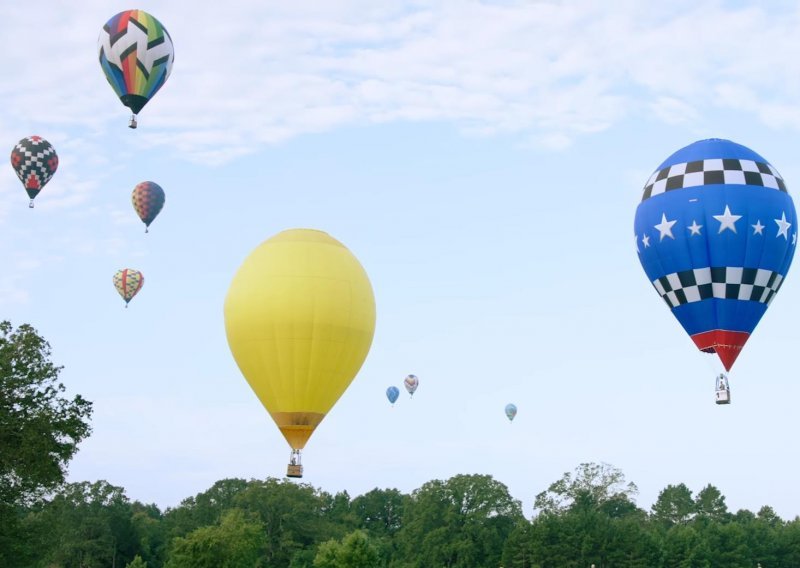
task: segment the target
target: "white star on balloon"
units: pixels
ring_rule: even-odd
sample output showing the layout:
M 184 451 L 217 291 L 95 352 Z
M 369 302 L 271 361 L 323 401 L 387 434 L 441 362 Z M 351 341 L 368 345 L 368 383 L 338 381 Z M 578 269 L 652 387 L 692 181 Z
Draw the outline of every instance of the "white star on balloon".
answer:
M 662 219 L 660 224 L 654 226 L 660 233 L 660 240 L 659 242 L 663 241 L 663 238 L 668 237 L 674 239 L 671 229 L 673 225 L 678 221 L 676 220 L 668 221 L 664 213 L 662 213 Z
M 729 229 L 736 233 L 735 221 L 736 222 L 743 216 L 739 215 L 735 215 L 731 214 L 730 210 L 728 205 L 726 205 L 724 213 L 721 215 L 713 215 L 714 218 L 721 223 L 718 234 L 722 233 L 724 230 Z
M 701 234 L 700 229 L 704 226 L 702 225 L 698 225 L 694 219 L 692 225 L 688 226 L 687 228 L 690 232 L 690 236 L 699 235 Z
M 760 219 L 759 221 L 758 219 L 756 224 L 750 225 L 753 227 L 754 231 L 754 235 L 758 234 L 759 235 L 763 235 L 763 229 L 766 227 L 760 224 Z
M 785 212 L 782 212 L 782 219 L 773 219 L 777 224 L 779 228 L 777 233 L 776 238 L 780 236 L 784 236 L 784 238 L 788 240 L 788 230 L 791 225 L 792 224 L 787 222 L 785 216 Z
M 650 238 L 647 234 L 642 237 L 642 241 L 645 247 L 646 248 L 648 248 L 650 246 L 649 242 Z

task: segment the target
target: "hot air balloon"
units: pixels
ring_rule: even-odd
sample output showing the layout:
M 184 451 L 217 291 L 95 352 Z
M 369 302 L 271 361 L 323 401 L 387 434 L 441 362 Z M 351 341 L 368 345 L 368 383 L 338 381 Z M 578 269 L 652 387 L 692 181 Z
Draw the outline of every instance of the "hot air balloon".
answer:
M 284 436 L 292 451 L 287 473 L 288 477 L 302 477 L 301 451 L 313 433 L 358 373 L 370 349 L 375 327 L 375 300 L 368 276 L 354 255 L 341 243 L 324 232 L 307 229 L 285 230 L 265 241 L 248 256 L 232 280 L 224 303 L 224 316 L 227 339 L 233 356 L 245 378 Z
M 34 208 L 34 199 L 42 189 L 49 181 L 57 170 L 59 161 L 55 150 L 49 142 L 39 136 L 35 135 L 21 139 L 13 148 L 11 154 L 11 163 L 18 177 L 22 183 L 30 199 L 29 207 Z
M 143 287 L 144 279 L 142 273 L 137 270 L 126 268 L 117 271 L 113 278 L 113 282 L 116 289 L 126 303 L 125 307 L 127 308 L 130 301 L 139 291 Z
M 136 185 L 132 193 L 132 203 L 135 210 L 139 217 L 146 224 L 146 234 L 150 225 L 162 209 L 165 202 L 165 195 L 163 189 L 156 183 L 149 181 L 145 181 Z
M 174 48 L 169 34 L 162 24 L 153 16 L 142 10 L 126 10 L 112 17 L 104 26 L 98 38 L 99 61 L 107 80 L 123 104 L 133 112 L 128 127 L 137 128 L 136 116 L 140 111 L 164 84 L 171 73 L 174 57 Z
M 418 377 L 410 373 L 404 380 L 404 384 L 405 388 L 412 397 L 415 391 L 417 390 L 419 383 Z
M 510 403 L 505 406 L 505 413 L 509 421 L 513 421 L 517 413 L 517 407 L 512 403 Z
M 392 405 L 396 402 L 399 396 L 399 392 L 400 392 L 398 388 L 394 386 L 389 386 L 386 391 L 386 395 L 388 399 Z
M 636 211 L 634 227 L 639 258 L 650 282 L 700 351 L 717 354 L 726 370 L 730 370 L 748 339 L 782 285 L 791 264 L 797 240 L 797 223 L 794 203 L 779 172 L 759 154 L 737 143 L 720 139 L 709 139 L 696 142 L 677 151 L 661 164 L 646 183 L 642 200 Z

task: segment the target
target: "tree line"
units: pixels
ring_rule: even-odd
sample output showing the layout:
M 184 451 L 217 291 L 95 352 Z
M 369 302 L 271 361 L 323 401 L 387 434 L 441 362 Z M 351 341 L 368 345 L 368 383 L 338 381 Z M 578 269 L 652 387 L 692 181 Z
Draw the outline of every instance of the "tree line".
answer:
M 307 484 L 272 478 L 261 480 L 225 479 L 175 507 L 161 511 L 157 506 L 129 500 L 123 489 L 103 481 L 65 484 L 48 498 L 15 508 L 13 521 L 6 523 L 0 565 L 10 567 L 230 568 L 286 566 L 291 568 L 452 567 L 558 568 L 753 567 L 800 567 L 800 518 L 785 522 L 767 505 L 755 513 L 745 510 L 728 512 L 723 495 L 711 484 L 695 494 L 683 484 L 667 486 L 648 512 L 636 506 L 630 488 L 619 489 L 622 473 L 607 464 L 582 464 L 536 497 L 537 515 L 526 520 L 519 501 L 511 497 L 505 485 L 487 475 L 458 475 L 446 480 L 431 480 L 409 494 L 393 489 L 374 489 L 353 499 L 345 492 L 331 494 Z
M 489 475 L 467 474 L 427 482 L 410 493 L 378 488 L 353 498 L 346 492 L 330 493 L 311 485 L 282 479 L 223 479 L 205 491 L 162 511 L 158 506 L 129 500 L 124 490 L 105 481 L 65 483 L 66 467 L 81 440 L 90 434 L 91 403 L 79 396 L 68 398 L 58 376 L 60 369 L 50 361 L 50 345 L 28 324 L 15 329 L 7 322 L 0 322 L 0 566 L 11 568 L 247 568 L 254 567 L 325 568 L 476 568 L 480 567 L 529 568 L 795 568 L 800 565 L 800 518 L 782 520 L 769 505 L 755 513 L 745 510 L 730 512 L 720 491 L 710 483 L 695 493 L 683 483 L 665 487 L 649 511 L 636 505 L 637 488 L 610 464 L 583 463 L 534 497 L 535 514 L 530 520 L 523 515 L 520 501 L 511 496 L 506 486 Z

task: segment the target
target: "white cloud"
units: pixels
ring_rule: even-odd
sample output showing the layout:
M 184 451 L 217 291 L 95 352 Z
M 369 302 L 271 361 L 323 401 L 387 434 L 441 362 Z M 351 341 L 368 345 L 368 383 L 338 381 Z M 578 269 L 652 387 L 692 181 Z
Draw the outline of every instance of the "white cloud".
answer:
M 607 129 L 617 122 L 645 111 L 668 123 L 692 119 L 706 109 L 720 104 L 744 111 L 772 127 L 798 124 L 792 104 L 799 89 L 800 48 L 794 40 L 798 13 L 769 12 L 759 7 L 732 9 L 718 2 L 682 3 L 657 9 L 634 2 L 599 4 L 591 2 L 416 2 L 399 9 L 392 3 L 338 2 L 262 3 L 231 0 L 224 11 L 208 8 L 195 10 L 189 19 L 177 5 L 152 9 L 170 31 L 177 49 L 173 76 L 142 114 L 140 127 L 153 133 L 146 143 L 160 145 L 188 160 L 221 163 L 300 134 L 322 131 L 346 124 L 395 121 L 451 121 L 472 132 L 487 134 L 519 132 L 552 148 L 563 148 L 574 138 Z M 16 80 L 0 89 L 3 107 L 12 111 L 2 126 L 20 133 L 39 123 L 98 130 L 119 129 L 127 114 L 104 81 L 96 60 L 95 39 L 111 11 L 102 1 L 52 8 L 35 18 L 8 7 L 0 10 L 8 29 L 8 45 L 27 45 L 23 59 L 17 50 L 4 50 L 3 65 Z M 725 94 L 728 84 L 750 94 L 745 100 Z M 769 111 L 758 111 L 768 101 Z
M 684 101 L 684 100 L 672 97 L 657 97 L 651 103 L 649 107 L 655 117 L 667 124 L 691 124 L 699 119 L 699 114 L 695 108 Z
M 131 187 L 149 175 L 149 168 L 135 166 L 139 154 L 157 147 L 169 161 L 220 166 L 298 136 L 345 126 L 409 121 L 454 123 L 465 135 L 487 137 L 511 134 L 530 147 L 561 152 L 579 140 L 627 120 L 654 119 L 668 125 L 696 126 L 711 111 L 738 112 L 742 120 L 760 121 L 772 129 L 800 129 L 800 113 L 794 104 L 800 92 L 800 48 L 793 39 L 800 12 L 776 13 L 757 7 L 736 10 L 715 2 L 680 2 L 654 8 L 630 0 L 606 5 L 589 2 L 503 2 L 421 1 L 402 4 L 353 0 L 284 3 L 229 0 L 224 11 L 208 6 L 195 9 L 189 18 L 178 5 L 143 6 L 163 21 L 175 42 L 176 56 L 172 77 L 141 114 L 137 132 L 125 128 L 128 114 L 108 85 L 97 62 L 96 39 L 104 22 L 118 10 L 99 0 L 89 0 L 78 6 L 55 6 L 34 15 L 10 6 L 0 7 L 0 15 L 7 24 L 5 45 L 26 48 L 0 50 L 0 62 L 11 80 L 0 85 L 0 127 L 11 143 L 35 132 L 50 140 L 59 152 L 60 168 L 36 204 L 37 223 L 47 223 L 45 216 L 67 212 L 85 226 L 103 227 L 104 236 L 70 235 L 78 253 L 117 255 L 124 247 L 115 231 L 139 223 L 127 208 Z M 27 212 L 26 197 L 10 167 L 0 175 L 0 223 Z M 15 240 L 6 239 L 4 249 L 13 250 L 14 242 L 37 242 L 43 250 L 58 250 L 65 237 L 15 218 Z M 145 177 L 130 180 L 130 168 Z M 99 198 L 118 194 L 112 203 Z

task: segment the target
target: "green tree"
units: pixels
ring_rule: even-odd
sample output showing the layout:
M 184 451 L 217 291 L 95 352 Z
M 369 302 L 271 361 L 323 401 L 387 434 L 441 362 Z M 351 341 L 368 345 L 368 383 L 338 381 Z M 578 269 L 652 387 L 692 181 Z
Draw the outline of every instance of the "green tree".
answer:
M 717 488 L 709 484 L 700 491 L 695 499 L 695 509 L 698 517 L 702 517 L 716 521 L 723 521 L 729 517 L 725 498 Z
M 235 506 L 235 500 L 237 496 L 248 488 L 250 483 L 243 479 L 231 478 L 217 481 L 208 490 L 191 497 L 184 499 L 178 507 L 166 511 L 164 516 L 168 538 L 183 536 L 201 527 L 217 524 L 225 512 Z
M 662 560 L 664 568 L 684 568 L 707 567 L 706 558 L 707 548 L 698 532 L 691 525 L 676 524 L 666 531 L 662 543 Z
M 164 568 L 254 568 L 259 566 L 264 546 L 263 525 L 254 515 L 249 515 L 239 509 L 231 509 L 223 514 L 218 524 L 199 528 L 184 537 L 176 537 L 173 542 Z
M 371 542 L 380 552 L 381 558 L 389 562 L 394 558 L 397 552 L 396 534 L 402 526 L 402 518 L 409 496 L 396 489 L 388 489 L 382 490 L 376 488 L 352 500 L 350 510 L 355 521 L 356 527 L 367 531 Z
M 137 554 L 131 562 L 127 564 L 125 568 L 148 568 L 148 563 L 142 559 L 142 557 Z
M 10 567 L 26 564 L 29 551 L 25 546 L 30 539 L 22 533 L 19 521 L 23 508 L 45 493 L 63 483 L 67 465 L 77 450 L 78 445 L 91 431 L 88 421 L 91 415 L 91 403 L 78 395 L 71 399 L 64 396 L 65 387 L 58 380 L 61 369 L 51 361 L 51 346 L 31 325 L 23 324 L 15 330 L 9 321 L 2 321 L 0 325 L 0 565 Z
M 343 535 L 353 530 L 357 525 L 357 519 L 355 514 L 352 509 L 352 505 L 350 497 L 346 490 L 332 495 L 326 492 L 319 493 L 319 497 L 321 501 L 321 513 L 330 525 L 334 525 Z
M 531 524 L 527 520 L 523 520 L 517 525 L 505 540 L 502 555 L 502 566 L 506 568 L 532 568 L 533 564 L 532 541 L 532 529 Z
M 709 568 L 750 568 L 756 565 L 756 560 L 748 546 L 745 529 L 738 523 L 728 523 L 710 522 L 701 535 L 705 544 L 712 553 L 708 555 L 708 561 Z
M 352 500 L 351 510 L 360 528 L 366 529 L 371 536 L 392 536 L 399 530 L 402 524 L 403 513 L 408 496 L 395 489 L 389 489 L 381 490 L 376 488 Z
M 682 525 L 688 523 L 694 516 L 698 507 L 692 496 L 692 493 L 685 484 L 681 483 L 677 485 L 669 485 L 659 493 L 658 497 L 651 510 L 653 520 L 667 528 L 677 525 Z
M 318 551 L 314 558 L 313 563 L 314 568 L 338 568 L 338 552 L 342 544 L 332 539 L 320 544 Z
M 163 564 L 166 553 L 167 536 L 163 515 L 156 505 L 152 504 L 148 505 L 135 501 L 131 506 L 131 514 L 130 523 L 138 545 L 136 552 L 146 562 L 152 566 L 159 567 Z
M 778 530 L 778 546 L 781 553 L 782 564 L 778 565 L 785 568 L 800 566 L 800 517 L 796 517 L 793 521 L 788 522 Z M 769 568 L 766 564 L 764 568 Z
M 575 470 L 574 474 L 567 472 L 557 481 L 551 484 L 547 490 L 536 495 L 534 505 L 535 509 L 545 513 L 552 513 L 566 510 L 572 506 L 579 495 L 589 496 L 593 502 L 599 505 L 611 500 L 632 502 L 634 497 L 638 494 L 638 489 L 634 483 L 626 483 L 624 474 L 618 469 L 606 463 L 583 463 Z
M 603 567 L 610 566 L 617 568 L 649 568 L 658 564 L 659 554 L 658 544 L 647 530 L 645 525 L 646 513 L 637 507 L 630 508 L 626 496 L 618 496 L 598 504 L 594 493 L 588 490 L 582 490 L 577 493 L 571 506 L 565 510 L 541 513 L 533 520 L 530 530 L 530 566 L 584 568 L 592 564 Z M 618 497 L 621 502 L 609 507 Z
M 102 481 L 92 483 L 86 482 L 67 484 L 49 501 L 43 504 L 31 520 L 42 528 L 45 536 L 41 541 L 43 559 L 58 566 L 88 568 L 111 566 L 122 566 L 133 559 L 137 552 L 137 540 L 131 524 L 131 507 L 123 489 Z
M 757 514 L 758 519 L 764 522 L 768 525 L 772 527 L 776 527 L 782 525 L 783 521 L 777 514 L 772 507 L 768 506 L 762 506 L 759 510 Z
M 499 564 L 506 538 L 523 518 L 520 503 L 511 497 L 506 486 L 487 475 L 458 475 L 446 481 L 435 480 L 426 483 L 420 488 L 414 491 L 405 508 L 402 527 L 397 534 L 400 561 L 405 565 L 423 568 L 445 566 L 453 568 L 469 568 L 477 566 L 495 566 Z
M 780 560 L 782 553 L 780 542 L 780 532 L 783 527 L 783 523 L 771 507 L 765 507 L 760 509 L 757 517 L 748 511 L 740 510 L 733 517 L 733 522 L 743 529 L 746 541 L 746 546 L 752 559 L 766 568 L 782 566 Z
M 647 514 L 634 503 L 633 498 L 637 491 L 635 484 L 626 482 L 621 471 L 607 464 L 582 463 L 573 474 L 567 473 L 536 496 L 535 506 L 539 511 L 529 530 L 529 562 L 532 567 L 583 567 L 592 565 L 638 568 L 658 564 L 658 547 L 644 527 Z M 516 558 L 518 564 L 525 566 L 526 561 L 520 560 L 518 551 Z
M 604 547 L 604 566 L 612 566 L 616 568 L 651 568 L 659 565 L 661 554 L 660 543 L 655 535 L 640 518 L 633 515 L 624 518 L 612 519 L 607 536 L 607 540 Z
M 313 563 L 314 568 L 379 568 L 382 564 L 378 550 L 370 541 L 365 531 L 361 530 L 356 530 L 345 536 L 342 541 L 330 540 L 321 544 Z
M 324 506 L 330 504 L 329 499 L 323 499 L 318 491 L 309 485 L 269 478 L 263 481 L 256 480 L 249 482 L 247 488 L 236 496 L 235 501 L 236 506 L 257 516 L 264 528 L 265 542 L 265 558 L 267 566 L 289 566 L 293 561 L 297 564 L 303 556 L 298 556 L 302 551 L 331 538 L 338 538 L 346 534 L 327 520 L 324 515 Z

